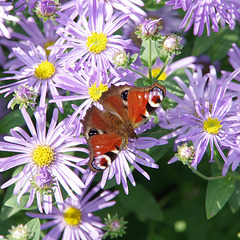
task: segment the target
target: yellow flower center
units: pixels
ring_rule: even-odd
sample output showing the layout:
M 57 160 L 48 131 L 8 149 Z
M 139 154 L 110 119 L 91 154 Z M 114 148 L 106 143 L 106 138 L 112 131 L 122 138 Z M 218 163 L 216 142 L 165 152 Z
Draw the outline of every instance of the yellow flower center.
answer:
M 53 45 L 56 43 L 52 41 L 48 41 L 50 42 L 45 43 L 43 47 L 48 57 L 49 55 L 51 51 L 52 50 L 47 50 L 48 47 Z
M 160 68 L 153 68 L 152 71 L 152 75 L 155 79 L 161 70 Z M 161 80 L 164 81 L 167 77 L 168 76 L 164 70 L 160 76 L 159 76 L 157 80 Z
M 39 145 L 32 151 L 32 155 L 31 156 L 34 163 L 39 167 L 49 166 L 55 159 L 55 154 L 54 149 L 46 145 Z
M 35 69 L 35 75 L 37 78 L 42 80 L 51 78 L 54 74 L 55 72 L 55 68 L 54 64 L 50 62 L 47 60 L 43 61 L 42 60 L 40 64 L 38 64 L 38 65 Z
M 102 93 L 108 90 L 108 86 L 101 83 L 100 83 L 98 87 L 97 88 L 96 83 L 94 84 L 90 87 L 89 87 L 88 91 L 91 99 L 93 100 L 91 101 L 98 101 L 99 99 L 102 95 Z
M 65 221 L 68 225 L 75 226 L 81 223 L 81 211 L 78 209 L 74 207 L 70 207 L 66 209 L 64 213 L 64 217 Z
M 203 125 L 204 131 L 205 131 L 211 134 L 216 134 L 220 131 L 218 130 L 221 129 L 222 125 L 220 123 L 222 122 L 217 119 L 218 118 L 213 119 L 210 117 L 205 121 L 204 121 Z
M 101 52 L 102 51 L 106 49 L 107 39 L 106 34 L 94 32 L 92 32 L 92 35 L 87 38 L 87 42 L 86 42 L 88 50 L 96 54 Z

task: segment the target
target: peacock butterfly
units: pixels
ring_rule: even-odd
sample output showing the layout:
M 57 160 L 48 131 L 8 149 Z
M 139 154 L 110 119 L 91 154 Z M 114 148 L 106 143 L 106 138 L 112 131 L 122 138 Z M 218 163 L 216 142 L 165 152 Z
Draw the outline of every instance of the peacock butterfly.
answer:
M 128 85 L 117 86 L 113 85 L 105 92 L 104 92 L 98 102 L 104 107 L 105 111 L 102 111 L 93 105 L 92 107 L 88 109 L 84 118 L 82 121 L 83 125 L 83 132 L 88 144 L 90 154 L 90 158 L 88 165 L 93 172 L 100 172 L 105 170 L 114 161 L 118 154 L 126 145 L 128 138 L 137 138 L 134 129 L 145 123 L 157 108 L 159 107 L 165 96 L 166 91 L 164 87 L 157 83 L 155 83 L 151 86 L 147 87 L 132 87 Z

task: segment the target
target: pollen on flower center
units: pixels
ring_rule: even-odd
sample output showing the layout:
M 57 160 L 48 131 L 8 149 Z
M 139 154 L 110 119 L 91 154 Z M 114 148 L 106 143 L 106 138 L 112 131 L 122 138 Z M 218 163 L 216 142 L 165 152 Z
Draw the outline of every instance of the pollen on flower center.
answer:
M 88 91 L 91 99 L 94 101 L 98 101 L 100 97 L 101 97 L 103 92 L 107 91 L 108 89 L 107 85 L 105 85 L 101 83 L 100 83 L 98 87 L 96 85 L 96 83 L 94 84 L 90 87 L 89 87 Z
M 52 41 L 48 41 L 50 42 L 45 43 L 43 47 L 48 57 L 49 55 L 51 51 L 51 50 L 46 49 L 50 46 L 54 45 L 56 43 Z
M 125 145 L 124 144 L 123 148 L 127 148 L 127 147 L 129 140 L 128 142 L 128 138 L 126 138 Z
M 47 60 L 43 61 L 42 60 L 40 64 L 38 64 L 38 65 L 35 69 L 35 75 L 37 78 L 42 80 L 51 78 L 54 74 L 55 72 L 55 68 L 54 64 L 50 62 Z
M 106 45 L 108 40 L 106 36 L 106 34 L 94 32 L 93 31 L 91 36 L 88 36 L 86 44 L 89 51 L 94 53 L 96 54 L 101 52 L 102 51 L 106 49 Z
M 153 68 L 152 71 L 152 75 L 155 79 L 161 70 L 160 68 Z M 164 81 L 167 77 L 168 76 L 164 70 L 160 76 L 159 76 L 157 80 L 161 80 Z
M 46 145 L 39 145 L 32 151 L 32 155 L 31 156 L 34 163 L 39 167 L 49 166 L 50 164 L 54 162 L 55 158 L 55 154 L 54 149 Z
M 213 119 L 210 117 L 205 121 L 204 121 L 203 125 L 204 131 L 205 131 L 211 134 L 216 134 L 220 131 L 218 130 L 221 129 L 222 125 L 220 123 L 222 122 L 217 119 L 218 118 Z
M 81 211 L 78 209 L 74 207 L 69 207 L 68 209 L 67 207 L 67 211 L 66 209 L 64 213 L 64 218 L 67 224 L 73 226 L 75 226 L 82 222 L 81 217 Z

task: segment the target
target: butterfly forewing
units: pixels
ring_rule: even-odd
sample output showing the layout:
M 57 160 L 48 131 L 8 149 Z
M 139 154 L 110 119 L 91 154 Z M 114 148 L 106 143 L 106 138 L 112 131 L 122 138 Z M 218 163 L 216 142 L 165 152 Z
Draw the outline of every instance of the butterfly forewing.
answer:
M 138 127 L 147 121 L 158 107 L 159 107 L 165 96 L 165 91 L 166 93 L 165 87 L 164 87 L 159 84 L 155 83 L 155 84 L 149 87 L 141 88 L 136 87 L 131 89 L 128 94 L 128 117 L 131 121 L 133 125 L 133 129 Z
M 132 87 L 128 85 L 117 86 L 113 85 L 112 85 L 107 92 L 104 92 L 101 97 L 99 101 L 106 111 L 107 111 L 119 117 L 120 119 L 125 120 L 128 118 L 128 102 L 127 100 L 128 92 Z

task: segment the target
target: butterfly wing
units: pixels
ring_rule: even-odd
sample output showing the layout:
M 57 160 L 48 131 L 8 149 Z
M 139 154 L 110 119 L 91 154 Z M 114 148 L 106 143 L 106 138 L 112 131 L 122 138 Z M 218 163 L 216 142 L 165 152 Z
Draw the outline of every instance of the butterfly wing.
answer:
M 129 90 L 127 99 L 128 105 L 127 103 L 128 109 L 128 117 L 131 122 L 133 126 L 133 128 L 136 128 L 145 123 L 151 116 L 154 112 L 160 105 L 164 98 L 166 93 L 166 91 L 165 87 L 157 83 L 156 83 L 151 86 L 142 88 L 138 87 L 134 87 Z
M 89 148 L 90 155 L 90 159 L 88 165 L 93 172 L 99 172 L 103 171 L 114 161 L 118 154 L 121 149 L 125 146 L 126 142 L 126 138 L 118 134 L 115 126 L 122 123 L 120 119 L 110 113 L 104 111 L 100 111 L 96 106 L 92 106 L 87 112 L 82 122 L 83 124 L 83 133 L 87 141 Z
M 129 91 L 132 87 L 128 85 L 124 85 L 120 86 L 111 85 L 111 86 L 107 91 L 103 93 L 99 101 L 99 103 L 103 106 L 106 111 L 111 113 L 115 115 L 123 121 L 128 119 L 128 106 L 127 96 Z
M 104 92 L 99 102 L 102 104 L 105 110 L 117 116 L 125 122 L 131 122 L 133 128 L 136 128 L 146 122 L 153 113 L 159 106 L 165 96 L 166 92 L 165 87 L 157 83 L 156 83 L 151 86 L 147 87 L 132 87 L 128 85 L 118 86 L 112 85 L 107 92 Z

